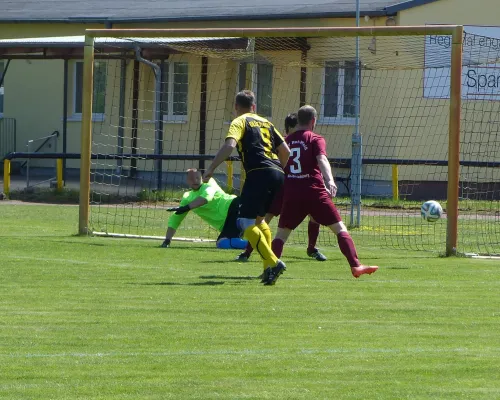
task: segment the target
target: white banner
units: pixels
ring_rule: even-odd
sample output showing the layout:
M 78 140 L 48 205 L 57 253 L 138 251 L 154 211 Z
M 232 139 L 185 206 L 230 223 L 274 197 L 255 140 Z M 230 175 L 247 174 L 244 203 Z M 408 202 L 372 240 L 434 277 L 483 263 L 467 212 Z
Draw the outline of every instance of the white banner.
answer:
M 495 100 L 500 101 L 500 62 L 496 61 L 500 58 L 500 27 L 464 26 L 462 85 L 462 98 L 472 100 Z M 451 55 L 451 36 L 439 35 L 427 35 L 425 41 L 424 97 L 448 99 L 450 95 Z

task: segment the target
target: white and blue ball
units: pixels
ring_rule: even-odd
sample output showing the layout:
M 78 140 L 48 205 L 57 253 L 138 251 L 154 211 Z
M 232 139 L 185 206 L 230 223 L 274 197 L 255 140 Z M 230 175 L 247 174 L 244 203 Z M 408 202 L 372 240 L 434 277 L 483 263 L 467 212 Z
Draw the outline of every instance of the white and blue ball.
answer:
M 421 209 L 421 214 L 422 218 L 428 222 L 435 222 L 439 219 L 440 219 L 443 213 L 443 211 L 442 207 L 437 201 L 431 200 L 422 204 Z

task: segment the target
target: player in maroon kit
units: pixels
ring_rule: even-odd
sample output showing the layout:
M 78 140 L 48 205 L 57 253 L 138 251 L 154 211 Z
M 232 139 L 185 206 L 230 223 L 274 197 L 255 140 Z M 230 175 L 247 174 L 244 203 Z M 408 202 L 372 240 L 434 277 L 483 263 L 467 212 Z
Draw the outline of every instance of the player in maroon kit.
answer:
M 313 130 L 316 124 L 317 112 L 312 106 L 307 105 L 300 108 L 298 112 L 298 126 L 296 131 L 285 138 L 290 150 L 290 156 L 285 171 L 284 196 L 280 219 L 276 236 L 272 243 L 272 249 L 278 258 L 282 255 L 284 245 L 291 232 L 310 214 L 319 224 L 327 226 L 336 234 L 340 250 L 348 261 L 351 268 L 352 275 L 356 278 L 364 274 L 371 274 L 378 270 L 378 266 L 365 266 L 360 263 L 354 243 L 336 207 L 331 199 L 336 196 L 337 188 L 333 178 L 330 164 L 327 157 L 325 140 L 322 136 L 315 134 Z
M 327 257 L 320 252 L 316 247 L 316 244 L 320 229 L 320 225 L 312 219 L 310 219 L 308 225 L 308 246 L 306 252 L 308 256 L 317 260 L 318 261 L 326 261 Z M 267 224 L 271 222 L 273 218 L 280 215 L 283 201 L 283 190 L 280 190 L 276 195 L 269 209 L 266 214 L 264 219 Z M 285 133 L 288 135 L 296 131 L 296 127 L 298 122 L 296 113 L 290 113 L 285 119 Z M 247 262 L 253 251 L 252 245 L 248 242 L 245 250 L 236 257 L 235 261 Z

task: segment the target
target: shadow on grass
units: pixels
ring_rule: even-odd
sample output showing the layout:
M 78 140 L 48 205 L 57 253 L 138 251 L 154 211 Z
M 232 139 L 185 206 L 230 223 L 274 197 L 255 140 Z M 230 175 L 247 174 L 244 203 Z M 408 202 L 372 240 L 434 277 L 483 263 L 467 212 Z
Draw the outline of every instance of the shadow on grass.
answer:
M 214 279 L 233 280 L 247 280 L 245 281 L 261 279 L 260 278 L 252 276 L 233 276 L 213 275 L 209 275 L 207 276 L 201 276 L 198 278 L 203 279 Z
M 128 283 L 131 285 L 155 286 L 216 286 L 225 284 L 225 282 L 221 281 L 207 281 L 203 282 L 184 283 L 176 282 L 157 282 L 135 283 Z
M 209 275 L 205 276 L 201 276 L 198 278 L 206 281 L 200 282 L 191 282 L 187 283 L 175 282 L 158 282 L 130 283 L 127 284 L 131 285 L 154 286 L 213 286 L 224 285 L 227 281 L 231 281 L 231 283 L 244 283 L 250 281 L 260 280 L 260 278 L 253 276 L 236 276 L 214 275 Z

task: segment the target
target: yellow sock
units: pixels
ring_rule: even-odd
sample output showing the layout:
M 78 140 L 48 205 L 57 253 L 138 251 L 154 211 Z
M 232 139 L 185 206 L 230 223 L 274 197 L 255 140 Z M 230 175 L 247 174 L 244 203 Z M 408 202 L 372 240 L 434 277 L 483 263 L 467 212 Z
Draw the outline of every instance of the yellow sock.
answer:
M 262 232 L 269 247 L 271 247 L 272 237 L 271 231 L 269 225 L 263 220 L 260 224 L 256 225 L 258 229 Z M 266 260 L 263 259 L 263 269 L 266 269 L 268 265 L 267 264 Z
M 258 225 L 256 225 L 259 230 L 264 234 L 267 244 L 271 247 L 272 240 L 272 236 L 270 228 L 268 224 L 264 221 L 263 221 Z
M 275 266 L 278 260 L 272 251 L 268 243 L 264 234 L 256 225 L 252 225 L 244 231 L 244 238 L 248 240 L 254 249 L 257 250 L 264 262 L 264 269 L 268 266 Z

